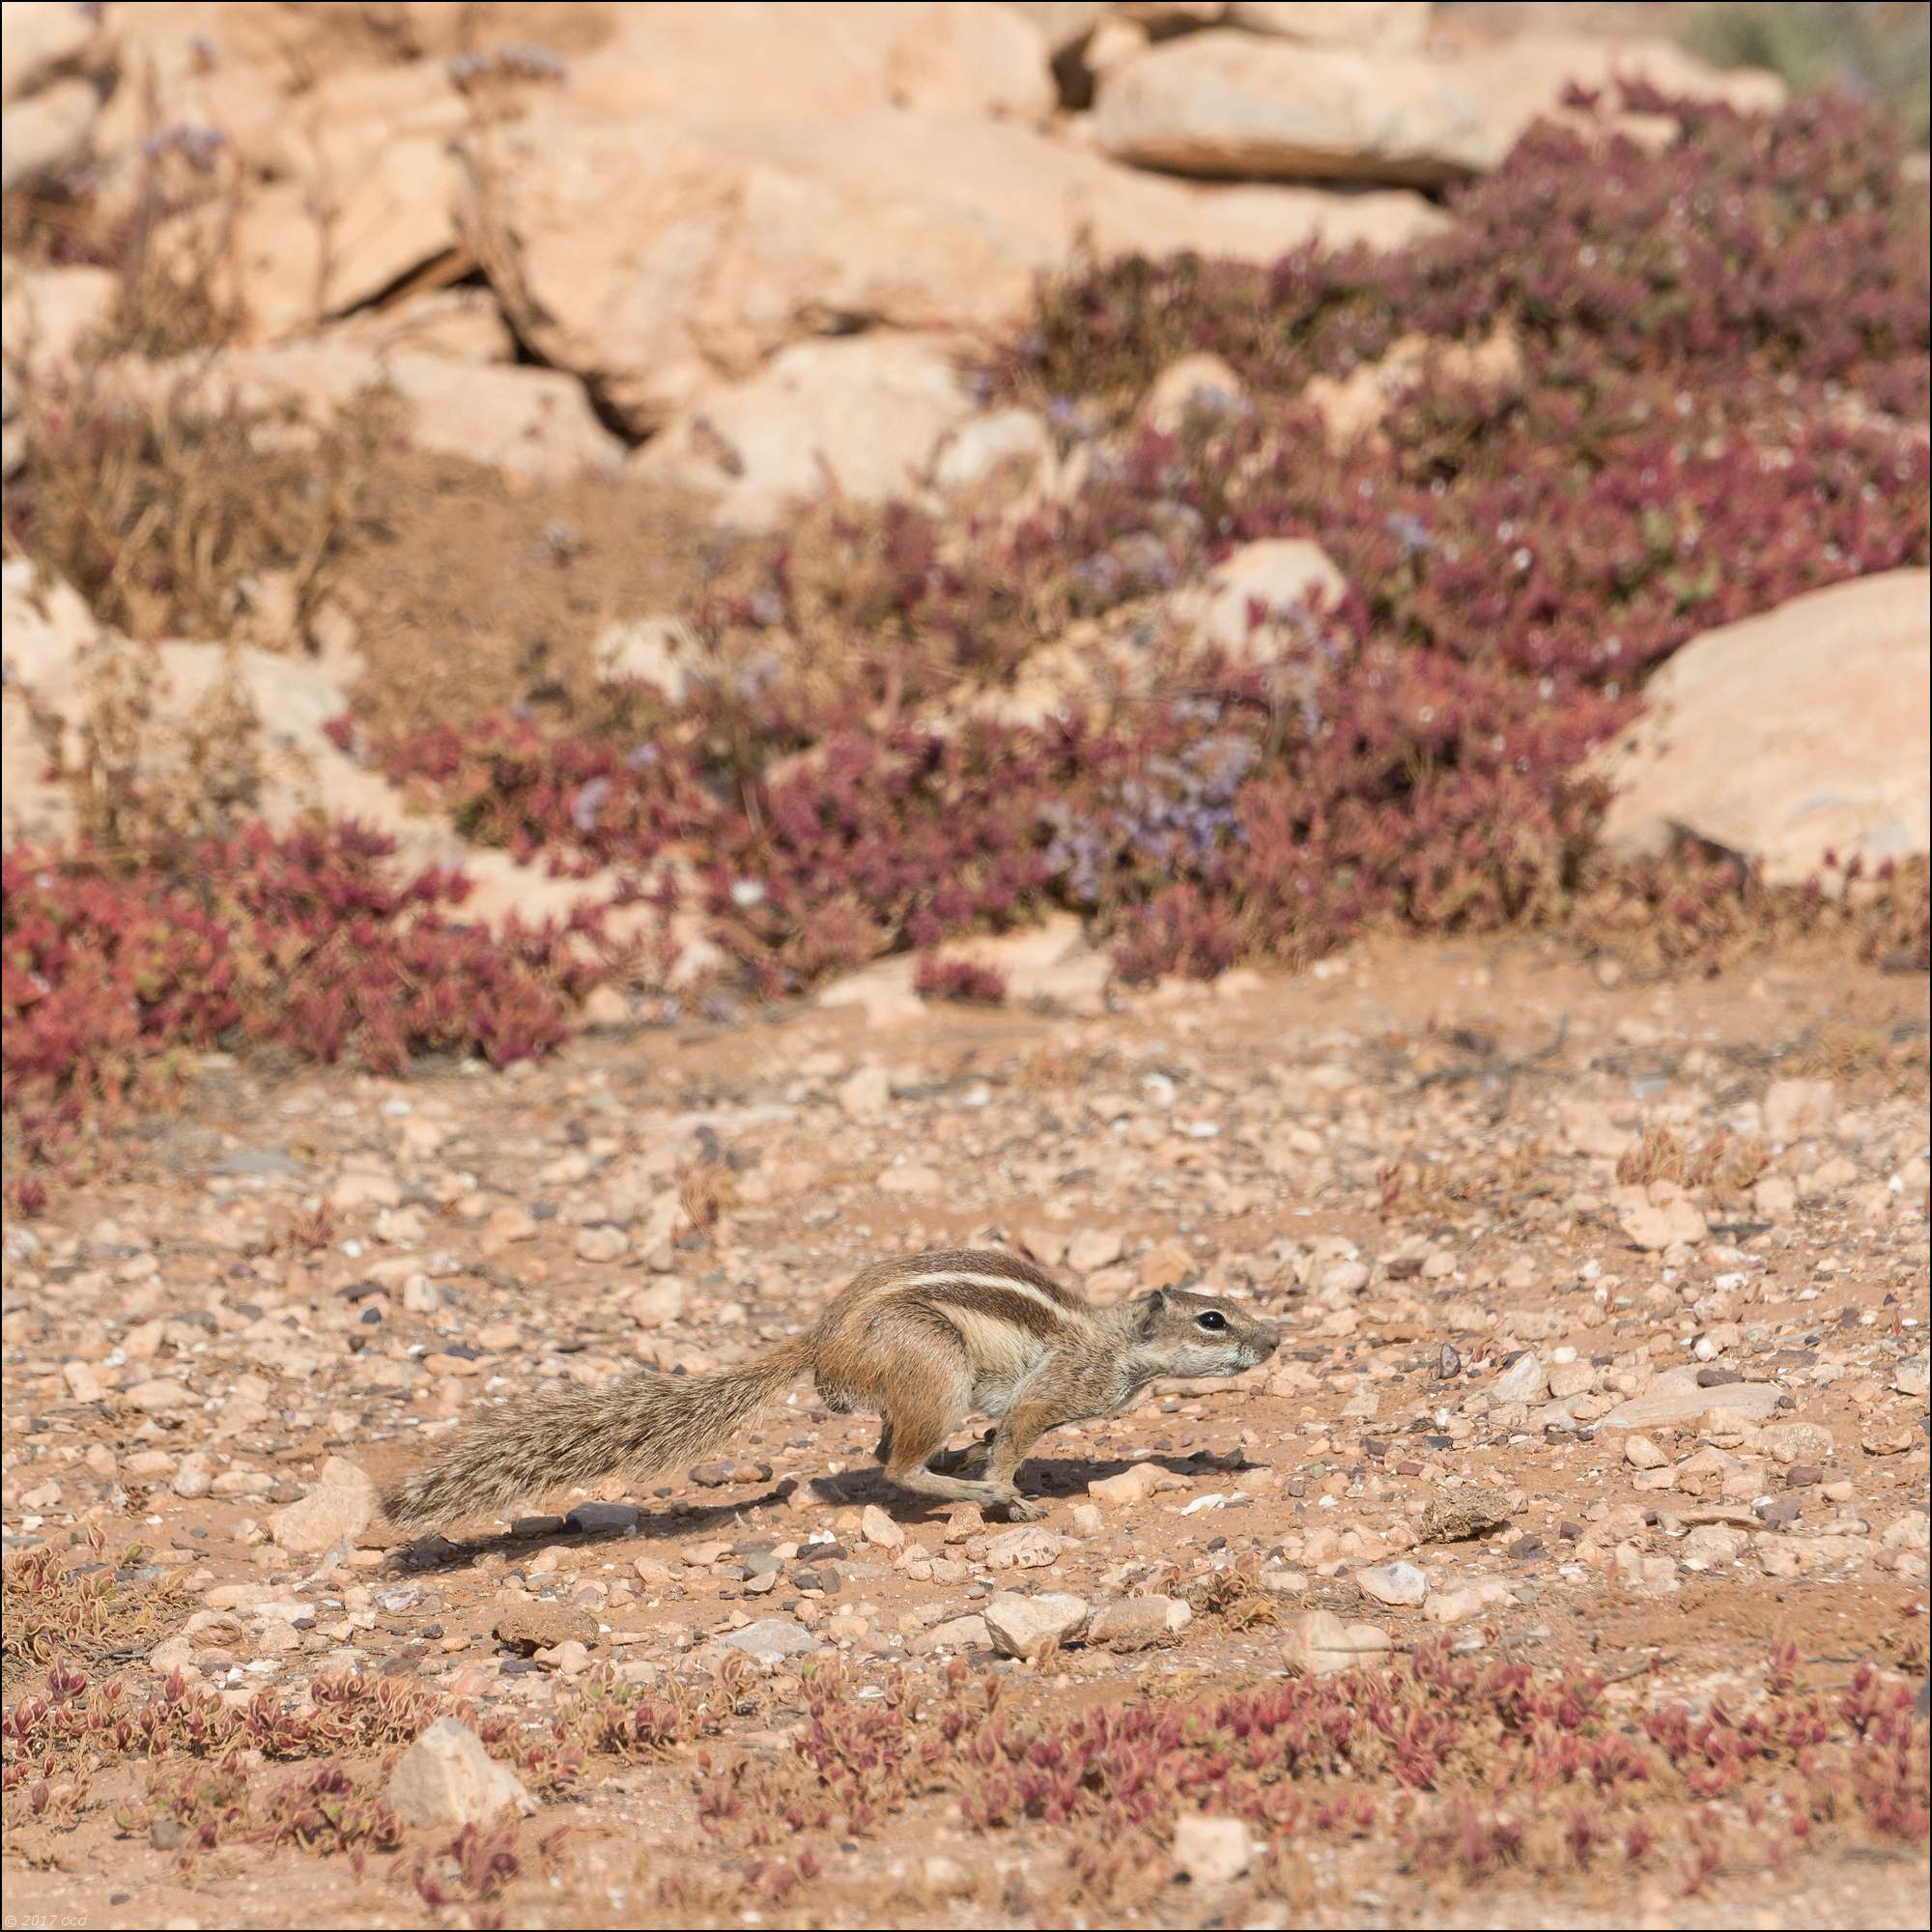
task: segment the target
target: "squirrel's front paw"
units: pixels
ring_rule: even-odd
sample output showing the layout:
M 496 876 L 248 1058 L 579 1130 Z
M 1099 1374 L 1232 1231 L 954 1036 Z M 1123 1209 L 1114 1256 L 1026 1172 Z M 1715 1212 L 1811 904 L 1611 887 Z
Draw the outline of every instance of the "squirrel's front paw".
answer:
M 1015 1522 L 1037 1520 L 1045 1517 L 1046 1511 L 1043 1505 L 1032 1501 L 1015 1493 L 1001 1499 L 995 1506 L 1000 1509 L 1008 1520 Z

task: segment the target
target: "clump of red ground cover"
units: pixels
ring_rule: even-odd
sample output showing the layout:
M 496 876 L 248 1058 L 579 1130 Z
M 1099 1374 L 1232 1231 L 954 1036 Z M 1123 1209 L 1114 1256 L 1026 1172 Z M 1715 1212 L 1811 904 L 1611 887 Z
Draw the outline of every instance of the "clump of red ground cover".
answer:
M 565 1037 L 565 1008 L 597 981 L 596 917 L 586 913 L 572 929 L 507 925 L 496 935 L 460 918 L 467 881 L 439 869 L 397 880 L 383 867 L 390 841 L 348 824 L 275 836 L 259 826 L 234 838 L 148 853 L 140 863 L 85 851 L 58 856 L 16 850 L 4 858 L 4 958 L 0 958 L 7 1115 L 30 1157 L 75 1158 L 132 1109 L 153 1105 L 170 1092 L 184 1055 L 244 1042 L 274 1043 L 324 1063 L 349 1057 L 377 1071 L 398 1071 L 415 1052 L 472 1050 L 500 1065 L 546 1052 Z

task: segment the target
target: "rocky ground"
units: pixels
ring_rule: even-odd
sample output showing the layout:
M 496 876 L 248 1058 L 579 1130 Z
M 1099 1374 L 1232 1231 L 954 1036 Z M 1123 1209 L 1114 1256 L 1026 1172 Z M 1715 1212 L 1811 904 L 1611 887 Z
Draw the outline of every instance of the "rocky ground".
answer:
M 1058 957 L 1005 1012 L 918 1008 L 884 972 L 753 1027 L 591 1033 L 545 1066 L 434 1065 L 399 1082 L 211 1062 L 181 1115 L 150 1124 L 134 1178 L 82 1188 L 6 1238 L 10 1918 L 111 1924 L 1092 1923 L 1917 1923 L 1923 1915 L 1927 1518 L 1925 981 L 1790 958 L 1718 980 L 1634 984 L 1535 946 L 1360 948 L 1295 979 L 1241 973 L 1122 999 L 1096 960 Z M 1283 1348 L 1240 1383 L 1158 1388 L 1128 1415 L 1049 1435 L 1024 1473 L 1049 1515 L 1015 1528 L 896 1497 L 870 1465 L 871 1419 L 826 1414 L 803 1384 L 709 1465 L 563 1494 L 412 1548 L 376 1520 L 371 1495 L 479 1406 L 535 1381 L 596 1381 L 639 1360 L 697 1375 L 793 1332 L 869 1256 L 969 1239 L 1024 1249 L 1097 1298 L 1198 1281 L 1282 1324 Z
M 4 1807 L 8 1925 L 1923 1925 L 1928 1873 L 1925 10 L 1527 6 L 1092 0 L 877 6 L 7 4 L 0 241 L 5 671 Z M 866 1260 L 960 1242 L 1022 1250 L 1100 1302 L 1179 1282 L 1235 1297 L 1283 1331 L 1264 1367 L 1047 1436 L 1025 1471 L 1043 1521 L 913 1505 L 878 1477 L 872 1417 L 831 1415 L 802 1383 L 703 1465 L 549 1494 L 411 1545 L 375 1502 L 481 1407 L 526 1388 L 733 1367 L 798 1331 Z

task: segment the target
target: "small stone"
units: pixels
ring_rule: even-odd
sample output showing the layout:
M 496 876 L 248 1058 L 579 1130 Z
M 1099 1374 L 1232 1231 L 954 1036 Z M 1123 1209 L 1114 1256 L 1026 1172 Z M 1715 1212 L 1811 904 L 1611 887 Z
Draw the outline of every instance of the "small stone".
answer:
M 629 1299 L 629 1313 L 641 1328 L 655 1329 L 677 1321 L 684 1313 L 687 1297 L 685 1284 L 673 1276 L 651 1283 L 639 1290 Z
M 1755 1445 L 1779 1464 L 1788 1467 L 1800 1463 L 1821 1463 L 1831 1459 L 1834 1446 L 1834 1439 L 1830 1430 L 1817 1423 L 1796 1421 L 1766 1426 L 1759 1431 Z
M 895 1550 L 903 1548 L 906 1542 L 905 1531 L 884 1510 L 868 1503 L 861 1514 L 861 1534 L 867 1543 L 884 1549 Z
M 623 1028 L 631 1018 L 629 1003 L 622 991 L 611 985 L 601 985 L 591 989 L 582 1002 L 580 1014 L 582 1025 L 589 1031 Z
M 1071 1640 L 1086 1627 L 1092 1611 L 1083 1599 L 1065 1593 L 1049 1593 L 1034 1596 L 1007 1590 L 996 1595 L 982 1612 L 995 1648 L 1003 1655 L 1019 1659 L 1035 1659 Z
M 424 1828 L 457 1828 L 487 1823 L 508 1808 L 526 1816 L 538 1810 L 534 1800 L 512 1772 L 490 1757 L 479 1737 L 453 1718 L 443 1717 L 429 1727 L 406 1750 L 389 1778 L 385 1800 L 406 1823 Z
M 1367 1286 L 1372 1273 L 1367 1264 L 1357 1259 L 1337 1261 L 1323 1269 L 1318 1285 L 1322 1293 L 1338 1295 L 1357 1293 Z
M 859 1068 L 837 1088 L 837 1103 L 848 1117 L 861 1120 L 875 1119 L 886 1111 L 891 1101 L 890 1080 L 883 1066 L 869 1065 Z
M 1779 1391 L 1770 1383 L 1748 1382 L 1706 1389 L 1698 1385 L 1695 1371 L 1681 1368 L 1657 1377 L 1642 1395 L 1630 1398 L 1595 1424 L 1599 1432 L 1697 1422 L 1708 1411 L 1718 1409 L 1731 1416 L 1757 1420 L 1770 1415 L 1777 1406 Z
M 1498 1406 L 1513 1403 L 1530 1404 L 1540 1400 L 1548 1388 L 1548 1372 L 1539 1357 L 1533 1352 L 1526 1352 L 1500 1374 L 1491 1387 L 1492 1401 Z
M 1838 1112 L 1833 1082 L 1821 1079 L 1789 1079 L 1774 1082 L 1768 1089 L 1762 1105 L 1761 1116 L 1764 1133 L 1774 1141 L 1786 1142 L 1818 1136 L 1829 1131 Z
M 1652 1438 L 1642 1434 L 1631 1434 L 1625 1444 L 1625 1460 L 1634 1467 L 1640 1470 L 1651 1470 L 1666 1466 L 1669 1459 Z
M 944 1650 L 954 1652 L 990 1647 L 992 1640 L 987 1621 L 980 1614 L 967 1614 L 940 1624 L 915 1637 L 909 1647 L 916 1655 L 928 1655 L 935 1651 Z
M 1174 1831 L 1174 1853 L 1176 1863 L 1191 1883 L 1199 1885 L 1225 1885 L 1242 1876 L 1253 1862 L 1255 1847 L 1246 1825 L 1239 1819 L 1186 1812 L 1176 1819 Z
M 1145 1500 L 1151 1495 L 1167 1472 L 1156 1464 L 1142 1462 L 1113 1476 L 1091 1479 L 1088 1486 L 1089 1494 L 1096 1501 L 1114 1507 L 1128 1506 Z
M 1620 1227 L 1634 1244 L 1646 1252 L 1662 1252 L 1681 1243 L 1692 1246 L 1708 1236 L 1708 1224 L 1702 1212 L 1689 1199 L 1679 1196 L 1663 1205 L 1652 1203 L 1633 1204 L 1620 1214 Z
M 1319 1676 L 1332 1674 L 1355 1667 L 1392 1649 L 1392 1638 L 1377 1626 L 1360 1623 L 1346 1625 L 1331 1611 L 1317 1609 L 1302 1612 L 1285 1625 L 1281 1646 L 1284 1663 L 1291 1671 Z
M 787 1659 L 813 1654 L 820 1648 L 819 1640 L 799 1624 L 784 1618 L 767 1618 L 752 1624 L 741 1630 L 725 1633 L 716 1639 L 721 1646 L 739 1651 L 769 1668 Z
M 621 1259 L 630 1249 L 630 1237 L 623 1229 L 611 1224 L 592 1224 L 579 1230 L 575 1239 L 574 1250 L 579 1259 L 587 1263 L 610 1263 Z
M 576 1505 L 565 1518 L 565 1528 L 584 1534 L 630 1534 L 637 1530 L 639 1520 L 639 1512 L 637 1506 L 629 1503 L 593 1501 Z
M 166 1378 L 154 1378 L 138 1382 L 121 1391 L 121 1400 L 134 1407 L 153 1414 L 191 1406 L 199 1400 L 178 1381 Z
M 1479 1489 L 1457 1491 L 1433 1500 L 1424 1513 L 1418 1538 L 1424 1543 L 1444 1543 L 1472 1540 L 1507 1525 L 1511 1515 L 1509 1500 L 1499 1490 Z
M 1454 1380 L 1462 1372 L 1463 1364 L 1461 1354 L 1454 1347 L 1445 1343 L 1440 1346 L 1434 1373 L 1436 1379 L 1446 1381 Z
M 299 1500 L 270 1514 L 268 1524 L 270 1538 L 277 1547 L 296 1554 L 318 1555 L 343 1540 L 353 1540 L 368 1527 L 375 1514 L 376 1500 L 373 1490 L 365 1484 L 329 1484 L 317 1487 Z
M 1095 1611 L 1087 1634 L 1090 1645 L 1122 1653 L 1133 1653 L 1173 1644 L 1193 1619 L 1192 1606 L 1180 1600 L 1157 1594 L 1121 1599 Z
M 1432 1593 L 1423 1605 L 1423 1616 L 1430 1622 L 1449 1624 L 1466 1621 L 1490 1609 L 1511 1603 L 1513 1598 L 1510 1586 L 1499 1578 L 1489 1578 L 1447 1591 Z
M 995 1570 L 1015 1568 L 1026 1569 L 1046 1567 L 1057 1559 L 1065 1546 L 1060 1535 L 1038 1524 L 1023 1524 L 999 1533 L 988 1539 L 984 1559 L 988 1567 Z
M 531 1601 L 505 1605 L 493 1627 L 493 1634 L 501 1643 L 521 1656 L 531 1657 L 541 1650 L 551 1650 L 571 1639 L 592 1644 L 598 1635 L 596 1621 L 586 1612 L 567 1604 Z
M 1112 1265 L 1120 1260 L 1123 1247 L 1123 1238 L 1117 1230 L 1083 1229 L 1071 1237 L 1065 1258 L 1069 1266 L 1082 1275 Z
M 81 1403 L 93 1403 L 101 1400 L 105 1391 L 92 1365 L 74 1358 L 62 1364 L 63 1378 L 74 1401 Z
M 1065 1232 L 1044 1224 L 1036 1224 L 1022 1228 L 1018 1238 L 1023 1251 L 1048 1269 L 1056 1268 L 1065 1260 L 1068 1247 L 1068 1238 Z
M 1389 1605 L 1413 1606 L 1421 1605 L 1428 1593 L 1427 1578 L 1415 1565 L 1398 1561 L 1354 1572 L 1353 1579 L 1363 1593 L 1376 1601 Z
M 1748 1540 L 1746 1534 L 1735 1528 L 1721 1524 L 1704 1524 L 1690 1530 L 1679 1549 L 1680 1560 L 1689 1568 L 1706 1568 L 1734 1561 L 1747 1548 Z

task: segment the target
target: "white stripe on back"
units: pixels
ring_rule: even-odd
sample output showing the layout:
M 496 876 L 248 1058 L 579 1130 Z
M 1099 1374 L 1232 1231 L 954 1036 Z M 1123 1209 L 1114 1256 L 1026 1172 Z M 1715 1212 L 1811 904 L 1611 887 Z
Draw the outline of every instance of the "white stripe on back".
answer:
M 955 1270 L 943 1271 L 901 1278 L 893 1288 L 939 1287 L 955 1284 L 987 1287 L 1009 1291 L 1033 1300 L 1065 1320 L 1077 1319 L 1077 1312 L 1036 1284 L 1009 1276 Z

